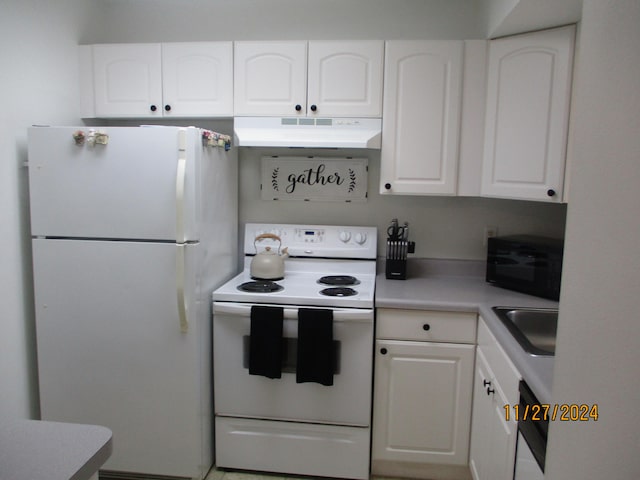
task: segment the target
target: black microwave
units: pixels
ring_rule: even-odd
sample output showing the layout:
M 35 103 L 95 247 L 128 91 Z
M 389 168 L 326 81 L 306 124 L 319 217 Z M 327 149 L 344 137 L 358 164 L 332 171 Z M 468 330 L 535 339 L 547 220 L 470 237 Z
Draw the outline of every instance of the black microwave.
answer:
M 515 236 L 493 237 L 488 239 L 488 247 L 486 271 L 486 281 L 500 287 L 554 300 L 559 300 L 563 254 L 563 240 L 531 235 L 519 235 Z

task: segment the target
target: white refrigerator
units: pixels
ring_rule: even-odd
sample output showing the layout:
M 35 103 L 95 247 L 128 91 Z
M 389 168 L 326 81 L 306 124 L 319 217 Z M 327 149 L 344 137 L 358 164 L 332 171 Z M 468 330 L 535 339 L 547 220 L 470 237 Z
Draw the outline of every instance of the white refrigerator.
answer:
M 237 272 L 237 154 L 206 139 L 215 133 L 193 128 L 154 126 L 148 127 L 108 127 L 91 130 L 87 127 L 34 127 L 28 131 L 28 154 L 38 367 L 42 419 L 103 425 L 113 430 L 113 452 L 100 478 L 128 478 L 122 471 L 150 478 L 180 477 L 201 479 L 213 463 L 211 292 Z

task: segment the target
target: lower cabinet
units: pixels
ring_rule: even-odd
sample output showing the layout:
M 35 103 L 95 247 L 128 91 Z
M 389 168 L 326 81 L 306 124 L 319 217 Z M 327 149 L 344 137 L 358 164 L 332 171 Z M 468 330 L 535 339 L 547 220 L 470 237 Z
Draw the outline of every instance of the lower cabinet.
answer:
M 477 315 L 473 313 L 383 309 L 378 309 L 376 333 L 372 465 L 372 474 L 437 479 L 469 479 L 468 458 Z
M 520 375 L 486 326 L 480 317 L 478 328 L 478 342 L 473 393 L 474 398 L 469 465 L 474 480 L 513 480 L 517 433 L 517 423 L 512 417 L 506 420 L 505 405 L 511 406 L 519 401 L 518 386 Z

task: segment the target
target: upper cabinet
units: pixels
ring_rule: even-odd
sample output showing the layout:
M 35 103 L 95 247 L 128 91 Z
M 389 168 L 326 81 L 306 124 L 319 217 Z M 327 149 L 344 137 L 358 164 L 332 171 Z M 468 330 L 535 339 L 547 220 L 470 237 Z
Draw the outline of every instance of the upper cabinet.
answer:
M 107 117 L 145 117 L 162 116 L 162 59 L 160 44 L 104 44 L 87 47 L 90 51 L 93 100 L 93 114 L 86 116 Z
M 307 42 L 235 42 L 234 49 L 234 115 L 292 115 L 306 113 L 306 91 L 307 75 L 306 60 Z
M 481 194 L 485 196 L 558 202 L 563 201 L 563 193 L 572 75 L 575 28 L 570 26 L 556 29 L 492 40 L 489 45 L 485 134 Z
M 383 41 L 286 41 L 282 42 L 236 42 L 234 57 L 234 113 L 238 116 L 301 116 L 347 117 L 380 117 L 382 113 Z
M 231 42 L 203 42 L 199 43 L 133 44 L 101 44 L 81 47 L 81 76 L 83 83 L 83 117 L 119 118 L 126 117 L 148 118 L 153 117 L 224 117 L 233 115 L 233 51 Z
M 322 115 L 332 116 L 377 117 L 382 116 L 383 67 L 384 41 L 355 41 L 345 42 L 315 41 L 309 42 L 308 57 L 308 80 L 307 109 Z
M 462 87 L 464 41 L 387 41 L 385 57 L 383 133 L 381 155 L 380 194 L 424 195 L 429 194 L 456 195 Z
M 166 105 L 171 106 L 171 115 L 186 117 L 190 116 L 199 117 L 211 116 L 228 117 L 233 116 L 233 53 L 232 42 L 204 42 L 202 43 L 168 43 L 162 44 L 163 92 L 163 109 L 166 116 Z

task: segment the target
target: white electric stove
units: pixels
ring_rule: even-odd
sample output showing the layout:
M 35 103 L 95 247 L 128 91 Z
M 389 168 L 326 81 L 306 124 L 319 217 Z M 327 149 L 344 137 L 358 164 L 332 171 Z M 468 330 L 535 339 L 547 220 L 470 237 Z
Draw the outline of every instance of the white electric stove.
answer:
M 244 240 L 245 263 L 244 271 L 215 291 L 213 296 L 215 301 L 262 303 L 274 303 L 290 305 L 309 305 L 356 308 L 372 308 L 374 304 L 377 232 L 375 227 L 312 226 L 297 225 L 246 224 Z M 281 243 L 273 239 L 263 239 L 256 243 L 253 239 L 265 233 L 270 233 L 279 237 L 283 248 L 287 247 L 290 258 L 285 259 L 285 277 L 272 282 L 253 279 L 250 273 L 250 266 L 253 255 L 267 248 L 278 249 Z
M 310 225 L 247 224 L 245 228 L 245 270 L 213 293 L 214 331 L 214 387 L 216 464 L 220 467 L 328 477 L 368 479 L 370 458 L 370 426 L 377 232 L 376 227 L 357 227 Z M 331 341 L 317 354 L 322 358 L 329 351 L 332 360 L 328 383 L 300 378 L 300 350 L 309 347 L 301 339 L 302 324 L 301 311 L 309 312 L 319 318 L 329 316 Z M 252 343 L 263 320 L 256 313 L 256 307 L 265 307 L 280 314 L 282 334 L 275 340 L 282 351 L 275 378 L 251 372 L 252 358 L 257 356 Z M 275 239 L 253 240 L 265 233 L 276 235 L 292 257 L 285 260 L 284 279 L 272 281 L 251 279 L 250 268 L 252 256 L 267 247 L 277 249 L 281 243 Z

